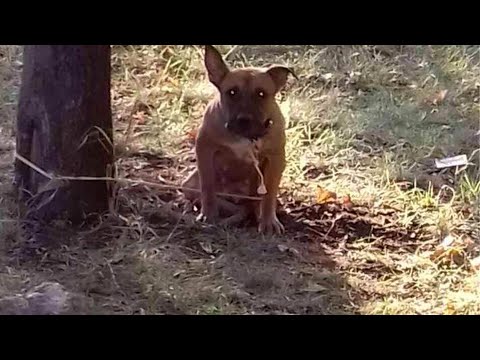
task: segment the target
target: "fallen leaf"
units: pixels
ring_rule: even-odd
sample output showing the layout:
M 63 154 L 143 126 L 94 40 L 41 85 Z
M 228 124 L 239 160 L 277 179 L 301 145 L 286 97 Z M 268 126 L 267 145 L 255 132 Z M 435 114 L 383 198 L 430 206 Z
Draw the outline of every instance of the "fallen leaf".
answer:
M 317 204 L 321 204 L 335 201 L 337 197 L 337 193 L 331 192 L 319 186 L 317 186 L 316 198 Z
M 462 265 L 465 261 L 465 254 L 466 244 L 462 239 L 458 238 L 449 235 L 444 238 L 441 244 L 439 244 L 433 253 L 430 257 L 431 260 L 437 262 L 437 263 Z
M 188 132 L 187 133 L 187 137 L 189 141 L 194 142 L 196 141 L 197 133 L 197 129 L 193 129 Z

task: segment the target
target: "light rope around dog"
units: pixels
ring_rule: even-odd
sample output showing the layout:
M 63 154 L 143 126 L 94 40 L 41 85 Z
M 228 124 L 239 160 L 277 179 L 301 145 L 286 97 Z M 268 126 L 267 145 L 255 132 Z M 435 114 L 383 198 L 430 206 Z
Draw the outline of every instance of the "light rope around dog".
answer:
M 180 190 L 201 193 L 200 189 L 188 188 L 172 184 L 162 184 L 141 180 L 136 180 L 124 178 L 102 177 L 78 176 L 79 177 L 69 176 L 59 176 L 50 174 L 33 163 L 24 157 L 15 152 L 14 157 L 37 172 L 52 181 L 108 181 L 129 183 L 137 185 L 141 184 L 150 186 L 165 190 Z M 259 201 L 262 198 L 237 194 L 224 193 L 220 192 L 215 194 L 224 197 L 239 198 L 237 199 L 255 200 Z
M 259 176 L 260 180 L 260 184 L 258 188 L 257 187 L 257 192 L 259 195 L 263 195 L 267 194 L 267 190 L 264 181 L 264 177 L 259 167 L 259 162 L 255 155 L 252 148 L 251 150 L 250 148 L 249 154 L 253 162 L 253 164 Z

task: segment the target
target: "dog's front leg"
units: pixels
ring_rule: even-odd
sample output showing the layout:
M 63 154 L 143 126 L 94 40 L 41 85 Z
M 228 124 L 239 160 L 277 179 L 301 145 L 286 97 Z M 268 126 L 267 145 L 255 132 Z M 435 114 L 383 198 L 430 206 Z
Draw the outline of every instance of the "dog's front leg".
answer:
M 214 151 L 211 146 L 203 145 L 202 139 L 198 139 L 196 146 L 197 166 L 200 183 L 201 197 L 201 212 L 197 219 L 198 220 L 214 224 L 218 217 L 218 207 L 216 195 L 214 159 Z
M 270 233 L 273 231 L 278 234 L 284 233 L 284 227 L 278 219 L 276 212 L 278 190 L 283 172 L 285 168 L 285 157 L 280 155 L 274 155 L 267 158 L 262 170 L 264 177 L 265 185 L 267 192 L 260 203 L 259 225 L 258 230 L 263 233 Z

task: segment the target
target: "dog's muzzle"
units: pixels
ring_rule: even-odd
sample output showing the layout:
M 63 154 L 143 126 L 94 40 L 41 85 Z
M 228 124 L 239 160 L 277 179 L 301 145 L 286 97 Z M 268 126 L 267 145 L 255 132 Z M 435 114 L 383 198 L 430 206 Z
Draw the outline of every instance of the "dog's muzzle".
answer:
M 257 140 L 261 138 L 267 134 L 268 129 L 273 122 L 269 119 L 264 122 L 259 121 L 255 120 L 251 117 L 245 116 L 239 116 L 225 123 L 225 128 L 229 131 L 235 134 L 246 138 L 250 140 Z

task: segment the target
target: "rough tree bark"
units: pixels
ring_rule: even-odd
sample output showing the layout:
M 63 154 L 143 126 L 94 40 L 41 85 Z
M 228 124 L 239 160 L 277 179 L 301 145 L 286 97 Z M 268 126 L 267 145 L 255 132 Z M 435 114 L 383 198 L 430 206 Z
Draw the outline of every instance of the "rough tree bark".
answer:
M 17 119 L 17 153 L 51 174 L 67 176 L 85 176 L 102 177 L 107 175 L 107 167 L 113 163 L 113 149 L 97 126 L 112 140 L 112 128 L 110 90 L 110 45 L 33 45 L 24 47 L 24 60 Z M 28 213 L 34 217 L 46 220 L 65 218 L 75 222 L 81 221 L 87 214 L 104 212 L 108 207 L 109 193 L 106 181 L 71 181 L 52 184 L 48 179 L 17 159 L 16 164 L 16 183 L 21 199 L 30 198 Z

